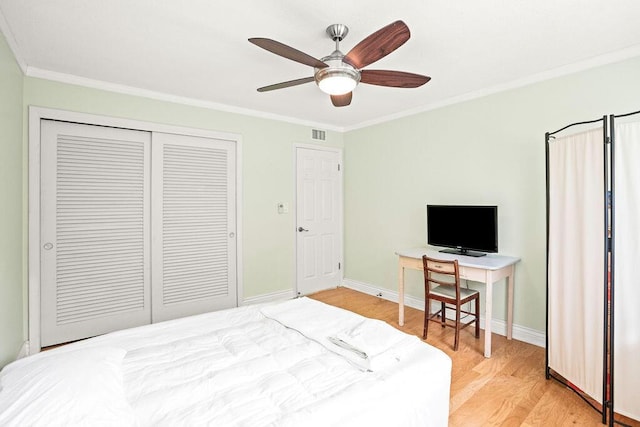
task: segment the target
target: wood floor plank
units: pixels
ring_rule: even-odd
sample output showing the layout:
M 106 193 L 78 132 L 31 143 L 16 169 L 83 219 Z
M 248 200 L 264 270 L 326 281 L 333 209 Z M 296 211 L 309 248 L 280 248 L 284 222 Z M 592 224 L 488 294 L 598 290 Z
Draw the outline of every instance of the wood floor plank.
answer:
M 449 423 L 450 427 L 493 426 L 601 426 L 601 416 L 574 393 L 554 380 L 546 380 L 544 373 L 545 353 L 543 348 L 494 334 L 492 338 L 492 358 L 486 359 L 483 355 L 483 330 L 480 339 L 475 339 L 472 327 L 461 331 L 459 351 L 453 352 L 453 329 L 447 328 L 443 329 L 433 322 L 429 328 L 428 343 L 444 351 L 452 360 L 452 374 Z M 311 298 L 373 318 L 379 319 L 407 333 L 422 337 L 423 321 L 423 311 L 405 307 L 405 325 L 400 327 L 398 323 L 398 307 L 396 303 L 341 287 L 313 294 Z M 624 424 L 634 427 L 640 427 L 640 422 L 617 416 Z
M 514 375 L 514 372 L 521 372 L 527 362 L 526 353 L 509 360 L 500 371 L 496 372 L 485 385 L 475 393 L 457 412 L 451 412 L 451 425 L 463 425 L 466 419 L 471 418 L 483 425 L 518 425 L 523 415 L 527 416 L 528 410 L 524 415 L 519 403 L 527 397 L 535 382 L 531 377 L 522 377 Z M 506 400 L 504 396 L 510 396 Z

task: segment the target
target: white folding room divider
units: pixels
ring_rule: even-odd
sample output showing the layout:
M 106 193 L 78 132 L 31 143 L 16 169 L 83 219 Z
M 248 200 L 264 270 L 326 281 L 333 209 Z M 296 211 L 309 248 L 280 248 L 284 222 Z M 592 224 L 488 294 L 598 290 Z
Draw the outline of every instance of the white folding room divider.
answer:
M 640 421 L 640 394 L 637 390 L 640 380 L 640 365 L 637 358 L 640 353 L 640 313 L 636 306 L 640 298 L 640 280 L 636 271 L 640 257 L 640 125 L 638 112 L 572 124 L 546 135 L 547 187 L 547 352 L 546 375 L 567 385 L 602 414 L 602 422 L 614 426 L 616 412 Z M 562 132 L 577 125 L 588 125 L 591 129 L 583 132 L 559 136 Z

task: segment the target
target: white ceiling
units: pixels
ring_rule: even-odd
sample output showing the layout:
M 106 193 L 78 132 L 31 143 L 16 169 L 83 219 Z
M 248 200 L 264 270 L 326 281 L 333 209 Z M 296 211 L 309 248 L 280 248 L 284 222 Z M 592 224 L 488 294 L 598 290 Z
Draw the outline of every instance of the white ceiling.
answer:
M 61 80 L 228 110 L 279 118 L 343 131 L 572 71 L 640 55 L 640 0 L 413 0 L 325 1 L 281 0 L 219 1 L 205 0 L 0 0 L 0 26 L 26 75 Z M 430 75 L 433 80 L 418 89 L 385 88 L 362 84 L 355 89 L 352 105 L 336 109 L 314 83 L 258 94 L 257 87 L 313 75 L 313 69 L 263 50 L 246 41 L 251 37 L 272 38 L 318 58 L 331 54 L 335 46 L 324 31 L 329 24 L 344 23 L 351 29 L 340 49 L 346 53 L 363 38 L 399 18 L 411 29 L 411 39 L 401 48 L 366 69 L 391 69 Z

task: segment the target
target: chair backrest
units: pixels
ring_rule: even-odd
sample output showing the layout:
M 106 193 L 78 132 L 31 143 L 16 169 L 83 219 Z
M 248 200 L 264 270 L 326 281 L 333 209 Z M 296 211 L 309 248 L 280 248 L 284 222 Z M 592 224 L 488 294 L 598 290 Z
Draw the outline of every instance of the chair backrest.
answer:
M 449 286 L 455 289 L 456 300 L 460 301 L 460 285 L 459 266 L 457 260 L 442 260 L 428 257 L 425 255 L 422 257 L 423 261 L 425 284 L 425 292 L 430 294 L 431 285 L 440 286 Z

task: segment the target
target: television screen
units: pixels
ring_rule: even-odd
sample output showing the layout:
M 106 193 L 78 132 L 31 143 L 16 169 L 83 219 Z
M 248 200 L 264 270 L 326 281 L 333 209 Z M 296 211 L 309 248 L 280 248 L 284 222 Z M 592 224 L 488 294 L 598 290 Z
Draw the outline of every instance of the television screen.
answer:
M 474 256 L 481 256 L 488 252 L 494 253 L 498 251 L 497 206 L 446 205 L 427 205 L 427 241 L 429 245 L 453 249 L 441 251 Z

